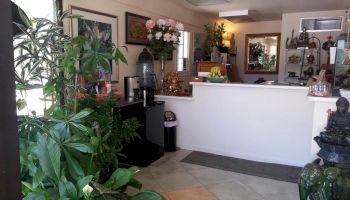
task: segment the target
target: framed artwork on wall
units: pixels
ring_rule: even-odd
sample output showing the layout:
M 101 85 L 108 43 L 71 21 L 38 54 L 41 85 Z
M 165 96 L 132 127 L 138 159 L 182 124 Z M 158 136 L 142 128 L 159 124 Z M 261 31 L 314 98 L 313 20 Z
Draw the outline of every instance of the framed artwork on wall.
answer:
M 132 13 L 126 12 L 125 18 L 126 20 L 126 29 L 125 27 L 126 33 L 126 44 L 127 44 L 148 45 L 149 43 L 147 36 L 148 32 L 145 26 L 146 21 L 150 19 L 150 18 L 144 16 L 138 15 Z
M 71 13 L 75 15 L 79 15 L 83 17 L 77 18 L 73 18 L 71 22 L 71 34 L 73 37 L 78 35 L 87 36 L 92 33 L 101 40 L 102 44 L 102 48 L 106 47 L 110 47 L 113 43 L 118 47 L 118 33 L 117 35 L 118 27 L 118 20 L 117 16 L 99 12 L 77 7 L 71 6 Z M 119 82 L 119 70 L 117 64 L 111 60 L 110 63 L 111 71 L 110 69 L 109 78 L 113 84 Z

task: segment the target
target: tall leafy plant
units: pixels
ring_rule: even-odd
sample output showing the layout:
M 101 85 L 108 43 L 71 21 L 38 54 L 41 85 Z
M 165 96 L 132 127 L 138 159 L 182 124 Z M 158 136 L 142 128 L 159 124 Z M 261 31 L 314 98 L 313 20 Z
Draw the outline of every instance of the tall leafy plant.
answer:
M 125 58 L 119 49 L 114 46 L 107 50 L 101 50 L 100 41 L 93 37 L 88 38 L 80 37 L 71 38 L 62 33 L 62 28 L 55 22 L 45 19 L 37 19 L 31 20 L 22 13 L 22 17 L 28 28 L 22 25 L 17 24 L 24 34 L 15 37 L 15 49 L 18 53 L 15 59 L 16 67 L 16 87 L 22 92 L 35 87 L 43 87 L 46 96 L 50 98 L 53 104 L 44 117 L 30 116 L 19 116 L 20 154 L 22 189 L 23 200 L 55 200 L 107 199 L 116 200 L 122 199 L 129 200 L 164 200 L 162 196 L 152 191 L 144 191 L 132 196 L 128 195 L 125 191 L 130 186 L 141 189 L 142 184 L 132 177 L 139 170 L 134 167 L 127 169 L 117 168 L 115 155 L 121 147 L 122 141 L 129 140 L 136 136 L 135 130 L 137 126 L 136 120 L 131 119 L 122 121 L 113 115 L 111 108 L 115 105 L 111 97 L 102 102 L 87 103 L 88 99 L 78 102 L 77 93 L 81 89 L 77 81 L 78 75 L 88 76 L 95 71 L 97 66 L 102 66 L 108 71 L 107 61 L 112 60 L 126 62 Z M 113 163 L 114 171 L 105 181 L 101 181 L 100 174 L 109 165 L 100 161 L 109 158 Z M 64 94 L 65 106 L 57 105 L 58 96 Z M 67 17 L 76 17 L 66 12 L 58 20 L 60 21 Z M 74 67 L 76 62 L 83 63 L 81 68 Z M 116 139 L 118 145 L 113 145 L 112 139 Z M 86 45 L 92 48 L 85 49 Z
M 225 32 L 225 28 L 224 23 L 219 24 L 215 22 L 216 23 L 209 23 L 204 25 L 204 31 L 206 34 L 206 38 L 204 44 L 204 49 L 206 54 L 210 54 L 212 47 L 216 46 L 219 47 L 223 46 L 223 35 Z

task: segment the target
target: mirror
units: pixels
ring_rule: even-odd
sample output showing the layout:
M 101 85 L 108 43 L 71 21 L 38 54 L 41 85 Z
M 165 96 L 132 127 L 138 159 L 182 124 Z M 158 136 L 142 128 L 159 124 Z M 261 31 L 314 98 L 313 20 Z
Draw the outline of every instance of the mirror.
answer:
M 262 34 L 246 34 L 245 43 L 245 73 L 249 73 L 254 74 L 264 73 L 277 74 L 278 72 L 279 51 L 280 49 L 280 39 L 281 33 L 264 33 Z

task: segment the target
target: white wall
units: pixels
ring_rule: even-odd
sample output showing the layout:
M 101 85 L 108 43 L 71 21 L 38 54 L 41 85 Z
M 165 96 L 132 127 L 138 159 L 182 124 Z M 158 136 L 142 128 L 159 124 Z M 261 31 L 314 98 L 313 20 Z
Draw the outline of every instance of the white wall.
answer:
M 344 10 L 333 10 L 329 11 L 308 12 L 298 13 L 286 13 L 282 15 L 282 24 L 281 39 L 281 43 L 280 62 L 279 60 L 280 68 L 278 79 L 281 82 L 283 82 L 286 75 L 285 65 L 286 57 L 285 49 L 285 44 L 287 37 L 291 38 L 293 28 L 294 30 L 294 37 L 299 36 L 300 32 L 299 33 L 300 27 L 300 18 L 315 17 L 321 17 L 344 16 L 345 13 Z M 336 38 L 341 32 L 316 32 L 314 35 L 320 39 L 321 44 L 329 39 L 326 38 L 331 34 L 333 37 L 334 42 Z M 321 49 L 321 64 L 327 64 L 327 56 L 326 51 Z M 309 33 L 310 38 L 312 33 Z
M 268 33 L 277 33 L 281 32 L 281 21 L 264 21 L 260 22 L 240 23 L 233 23 L 227 20 L 222 20 L 218 23 L 224 22 L 226 31 L 234 33 L 236 42 L 237 50 L 237 60 L 236 60 L 240 78 L 246 83 L 252 83 L 258 79 L 258 77 L 263 77 L 267 80 L 273 80 L 277 81 L 278 77 L 277 74 L 272 75 L 264 74 L 244 74 L 244 65 L 245 43 L 245 34 Z
M 128 52 L 123 51 L 128 61 L 128 66 L 121 63 L 119 69 L 119 83 L 115 87 L 119 90 L 124 90 L 124 76 L 131 76 L 136 75 L 136 64 L 139 54 L 145 46 L 140 45 L 126 45 L 125 43 L 125 11 L 155 19 L 168 17 L 183 22 L 186 31 L 195 32 L 202 32 L 203 25 L 210 21 L 210 17 L 199 14 L 181 6 L 176 1 L 166 0 L 149 0 L 145 1 L 133 0 L 63 0 L 63 5 L 64 9 L 68 9 L 72 5 L 83 8 L 109 14 L 118 16 L 118 45 L 123 46 L 125 44 L 128 48 Z M 172 61 L 167 61 L 165 73 L 176 69 L 175 63 L 175 59 Z M 160 71 L 160 65 L 158 61 L 155 61 L 155 70 L 158 75 Z M 65 23 L 65 29 L 68 33 L 69 27 L 68 23 Z M 175 51 L 173 57 L 175 58 Z

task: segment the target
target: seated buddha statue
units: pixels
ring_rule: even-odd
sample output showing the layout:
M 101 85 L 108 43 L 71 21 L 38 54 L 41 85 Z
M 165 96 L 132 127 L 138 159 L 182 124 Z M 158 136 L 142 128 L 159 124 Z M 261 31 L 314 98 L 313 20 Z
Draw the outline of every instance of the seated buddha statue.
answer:
M 334 113 L 332 113 L 328 121 L 327 125 L 326 130 L 320 133 L 320 138 L 322 142 L 324 142 L 339 145 L 343 145 L 350 146 L 350 114 L 348 110 L 349 108 L 349 103 L 347 99 L 343 97 L 340 97 L 337 101 L 336 103 L 337 109 Z

